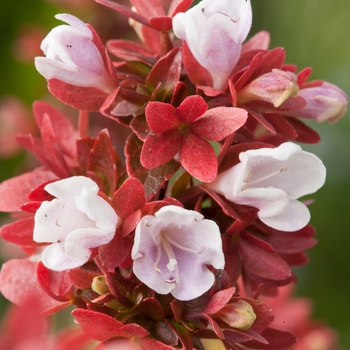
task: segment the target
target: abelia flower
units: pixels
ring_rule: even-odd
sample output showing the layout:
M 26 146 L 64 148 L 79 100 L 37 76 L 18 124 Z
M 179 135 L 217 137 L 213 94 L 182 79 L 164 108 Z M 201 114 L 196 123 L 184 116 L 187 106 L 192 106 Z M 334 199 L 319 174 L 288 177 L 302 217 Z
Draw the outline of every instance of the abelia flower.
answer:
M 68 14 L 59 14 L 54 17 L 69 24 L 69 25 L 61 25 L 51 30 L 51 31 L 41 43 L 41 47 L 46 57 L 36 57 L 35 62 L 36 70 L 48 80 L 50 92 L 55 96 L 64 102 L 80 109 L 98 109 L 102 104 L 106 98 L 116 87 L 116 76 L 113 70 L 102 43 L 93 29 L 77 18 Z M 65 92 L 66 88 L 72 94 L 76 101 Z M 82 99 L 81 93 L 85 95 L 85 103 Z
M 206 266 L 210 265 L 217 269 L 224 269 L 224 256 L 222 250 L 221 234 L 217 225 L 214 221 L 204 219 L 200 213 L 175 206 L 170 205 L 162 208 L 153 215 L 146 215 L 141 219 L 136 228 L 134 245 L 132 249 L 133 271 L 140 280 L 159 294 L 166 294 L 170 293 L 179 300 L 189 300 L 200 296 L 208 290 L 214 283 L 214 275 Z
M 165 163 L 170 160 L 178 154 L 179 160 L 181 164 L 191 175 L 204 182 L 209 182 L 214 180 L 217 174 L 217 159 L 213 148 L 208 141 L 220 141 L 231 134 L 244 125 L 247 119 L 247 113 L 244 109 L 233 107 L 218 107 L 207 110 L 208 106 L 202 97 L 198 95 L 188 97 L 176 108 L 170 104 L 159 102 L 150 102 L 145 109 L 146 119 L 152 133 L 146 139 L 141 152 L 141 164 L 146 168 L 151 169 Z
M 291 110 L 287 112 L 283 112 L 283 114 L 301 118 L 314 119 L 319 122 L 328 121 L 333 124 L 340 119 L 346 112 L 349 99 L 347 95 L 338 87 L 328 82 L 323 82 L 322 85 L 307 87 L 300 90 L 298 96 L 303 97 L 306 101 L 306 106 L 300 109 Z
M 241 51 L 241 47 L 249 32 L 252 21 L 252 12 L 250 0 L 204 0 L 185 13 L 179 13 L 173 19 L 173 29 L 176 36 L 181 39 L 185 40 L 193 55 L 200 64 L 209 71 L 213 79 L 213 87 L 217 89 L 223 89 L 226 85 L 232 71 L 239 59 Z
M 276 148 L 263 148 L 239 153 L 240 163 L 218 175 L 215 181 L 207 185 L 234 203 L 255 207 L 259 209 L 258 216 L 262 222 L 271 227 L 283 231 L 296 231 L 304 227 L 310 221 L 310 214 L 308 208 L 297 199 L 302 196 L 316 192 L 325 182 L 326 170 L 321 160 L 313 154 L 302 150 L 300 146 L 287 141 Z
M 273 104 L 276 109 L 288 99 L 292 97 L 292 98 L 297 96 L 299 91 L 299 87 L 297 83 L 297 76 L 290 72 L 277 69 L 272 69 L 272 71 L 262 75 L 257 78 L 240 90 L 237 95 L 238 103 L 243 104 L 250 101 L 256 100 L 265 101 Z
M 51 201 L 44 201 L 35 214 L 34 239 L 37 242 L 47 242 L 51 244 L 46 247 L 42 254 L 42 260 L 44 265 L 51 270 L 61 271 L 79 267 L 88 261 L 91 255 L 91 249 L 109 243 L 115 235 L 116 227 L 118 223 L 118 216 L 108 202 L 98 195 L 99 190 L 97 184 L 89 178 L 82 176 L 76 176 L 51 183 L 45 186 L 45 190 L 56 198 Z

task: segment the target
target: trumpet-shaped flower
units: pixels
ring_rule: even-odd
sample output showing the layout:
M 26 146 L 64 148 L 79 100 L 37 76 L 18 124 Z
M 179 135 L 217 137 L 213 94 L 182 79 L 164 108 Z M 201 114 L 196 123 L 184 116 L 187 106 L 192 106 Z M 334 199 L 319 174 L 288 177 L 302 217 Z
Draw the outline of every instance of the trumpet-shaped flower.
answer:
M 224 196 L 229 200 L 237 204 L 246 205 L 258 208 L 258 218 L 267 225 L 281 231 L 296 231 L 304 227 L 310 221 L 310 214 L 308 208 L 297 199 L 302 196 L 316 192 L 325 182 L 326 170 L 321 160 L 313 154 L 302 150 L 300 146 L 290 142 L 286 142 L 276 148 L 264 148 L 243 152 L 239 154 L 240 163 L 218 175 L 217 180 L 207 185 Z
M 35 64 L 36 68 L 48 81 L 49 89 L 52 94 L 64 102 L 76 108 L 83 109 L 98 109 L 102 104 L 106 98 L 116 87 L 116 77 L 101 41 L 95 32 L 91 27 L 72 15 L 66 14 L 59 14 L 54 17 L 69 24 L 70 25 L 61 25 L 52 29 L 42 42 L 41 47 L 46 57 L 35 57 Z
M 176 36 L 186 41 L 193 55 L 200 64 L 209 71 L 212 76 L 214 88 L 220 89 L 224 88 L 233 69 L 236 65 L 240 56 L 242 43 L 246 38 L 249 32 L 252 21 L 252 12 L 250 0 L 204 0 L 185 13 L 179 13 L 173 19 L 173 29 Z
M 37 242 L 47 242 L 52 244 L 47 246 L 43 252 L 42 257 L 43 264 L 48 268 L 53 270 L 60 271 L 75 268 L 81 266 L 88 261 L 91 255 L 91 249 L 109 243 L 114 236 L 118 221 L 118 217 L 113 208 L 102 197 L 98 196 L 98 187 L 96 183 L 87 177 L 81 176 L 76 176 L 51 183 L 45 186 L 45 190 L 56 198 L 51 201 L 44 201 L 35 214 L 34 239 Z
M 133 271 L 140 280 L 159 294 L 166 294 L 170 293 L 179 300 L 188 300 L 198 297 L 207 291 L 214 284 L 214 276 L 205 265 L 211 265 L 217 269 L 224 269 L 224 256 L 222 250 L 222 243 L 219 228 L 214 221 L 204 219 L 200 213 L 170 205 L 162 208 L 153 215 L 144 216 L 137 225 L 134 245 L 132 249 Z

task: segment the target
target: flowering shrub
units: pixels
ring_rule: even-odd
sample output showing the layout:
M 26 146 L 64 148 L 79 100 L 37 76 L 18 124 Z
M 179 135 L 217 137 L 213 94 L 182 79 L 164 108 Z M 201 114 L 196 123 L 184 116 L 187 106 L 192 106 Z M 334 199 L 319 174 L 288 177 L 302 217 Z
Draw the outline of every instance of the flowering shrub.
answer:
M 315 245 L 314 230 L 309 224 L 310 211 L 302 197 L 316 192 L 325 182 L 326 169 L 320 159 L 296 143 L 318 143 L 319 135 L 301 119 L 336 122 L 345 112 L 349 98 L 338 87 L 323 81 L 308 81 L 312 69 L 297 70 L 294 66 L 285 64 L 284 48 L 268 49 L 269 36 L 266 32 L 258 33 L 245 42 L 251 26 L 252 10 L 249 0 L 203 0 L 190 9 L 192 1 L 133 0 L 131 8 L 109 0 L 95 1 L 129 18 L 139 40 L 113 39 L 104 45 L 94 29 L 72 15 L 63 14 L 55 16 L 68 24 L 53 29 L 43 41 L 41 47 L 45 56 L 35 58 L 36 69 L 47 79 L 49 91 L 58 99 L 79 111 L 77 127 L 59 109 L 39 100 L 33 104 L 33 113 L 41 135 L 17 134 L 18 143 L 36 156 L 41 166 L 0 183 L 0 210 L 12 214 L 13 220 L 1 228 L 0 237 L 21 247 L 27 257 L 4 262 L 0 275 L 0 291 L 9 301 L 22 306 L 27 304 L 26 294 L 30 293 L 41 300 L 40 312 L 47 315 L 74 304 L 72 316 L 86 334 L 98 342 L 96 349 L 204 349 L 207 340 L 217 340 L 227 349 L 297 349 L 298 328 L 276 327 L 274 304 L 279 315 L 283 305 L 268 298 L 277 295 L 280 287 L 289 285 L 296 280 L 291 267 L 304 265 L 308 259 L 305 251 Z M 108 118 L 112 125 L 95 133 L 89 131 L 89 111 L 95 111 L 99 119 Z M 128 129 L 127 138 L 116 140 L 113 135 L 122 126 Z M 124 154 L 120 155 L 115 146 L 118 142 L 124 145 Z

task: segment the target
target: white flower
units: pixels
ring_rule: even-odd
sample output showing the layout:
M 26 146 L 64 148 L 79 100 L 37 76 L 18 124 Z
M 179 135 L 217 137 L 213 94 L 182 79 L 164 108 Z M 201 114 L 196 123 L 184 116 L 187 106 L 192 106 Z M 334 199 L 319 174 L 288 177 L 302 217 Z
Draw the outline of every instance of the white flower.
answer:
M 142 218 L 136 228 L 135 241 L 132 249 L 133 269 L 136 276 L 145 284 L 160 294 L 170 293 L 179 300 L 189 300 L 198 297 L 207 291 L 214 283 L 214 275 L 206 266 L 211 265 L 217 269 L 224 269 L 224 256 L 222 250 L 221 234 L 217 225 L 214 221 L 204 219 L 200 213 L 170 205 L 162 208 L 153 215 L 148 215 Z
M 91 253 L 91 249 L 109 243 L 114 236 L 118 221 L 118 217 L 113 208 L 102 198 L 98 194 L 98 187 L 96 183 L 87 177 L 81 176 L 76 176 L 51 183 L 45 186 L 45 190 L 57 198 L 50 201 L 44 201 L 35 214 L 34 241 L 53 243 L 46 247 L 42 255 L 43 264 L 48 268 L 52 270 L 61 271 L 74 268 L 81 266 L 89 260 Z
M 215 181 L 207 185 L 234 203 L 259 208 L 258 216 L 262 222 L 271 227 L 283 231 L 296 231 L 304 227 L 310 221 L 310 214 L 308 208 L 297 199 L 302 196 L 316 192 L 325 182 L 326 170 L 321 160 L 313 154 L 302 150 L 300 146 L 290 142 L 286 142 L 276 148 L 264 148 L 243 152 L 239 154 L 240 163 L 218 175 Z
M 41 43 L 41 48 L 47 57 L 35 57 L 35 64 L 36 68 L 47 80 L 56 79 L 72 85 L 83 87 L 95 87 L 109 94 L 113 90 L 114 86 L 107 72 L 103 59 L 99 50 L 93 40 L 93 32 L 87 25 L 77 18 L 68 14 L 60 14 L 54 17 L 69 24 L 70 25 L 61 25 L 51 30 L 51 31 Z
M 236 65 L 240 56 L 242 43 L 246 38 L 249 32 L 252 21 L 252 12 L 250 0 L 204 0 L 185 13 L 178 13 L 173 19 L 173 28 L 174 32 L 177 37 L 186 41 L 192 53 L 198 62 L 209 71 L 212 76 L 214 84 L 214 88 L 220 89 L 224 88 L 233 69 Z

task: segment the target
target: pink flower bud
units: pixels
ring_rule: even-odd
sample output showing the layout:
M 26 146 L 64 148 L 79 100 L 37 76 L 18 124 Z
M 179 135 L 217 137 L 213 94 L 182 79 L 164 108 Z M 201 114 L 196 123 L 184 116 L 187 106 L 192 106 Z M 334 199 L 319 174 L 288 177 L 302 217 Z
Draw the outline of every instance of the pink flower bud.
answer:
M 242 104 L 251 101 L 256 100 L 265 101 L 273 104 L 275 108 L 277 108 L 291 97 L 296 97 L 299 91 L 299 87 L 297 83 L 297 76 L 293 73 L 277 69 L 272 69 L 272 71 L 261 76 L 251 82 L 238 92 L 238 103 Z
M 106 98 L 117 86 L 115 73 L 111 68 L 112 66 L 101 42 L 94 30 L 74 16 L 67 14 L 60 14 L 55 16 L 58 19 L 64 21 L 70 25 L 61 25 L 53 29 L 41 43 L 41 48 L 47 57 L 35 57 L 35 64 L 36 68 L 48 81 L 50 90 L 52 94 L 64 102 L 76 108 L 92 110 L 98 110 Z M 82 100 L 84 103 L 77 102 Z
M 247 36 L 251 26 L 252 18 L 252 12 L 250 0 L 204 0 L 185 13 L 179 13 L 173 19 L 173 29 L 176 36 L 186 41 L 193 55 L 200 64 L 209 71 L 213 79 L 213 87 L 217 89 L 223 89 L 226 85 L 232 71 L 239 59 L 243 42 Z
M 252 306 L 247 302 L 243 300 L 239 300 L 232 303 L 226 305 L 216 314 L 214 316 L 220 319 L 232 327 L 238 329 L 242 330 L 246 330 L 250 328 L 254 323 L 257 317 Z
M 303 97 L 306 101 L 306 106 L 300 109 L 285 112 L 282 114 L 301 118 L 314 119 L 320 122 L 328 120 L 330 123 L 334 123 L 340 119 L 345 113 L 347 109 L 348 97 L 339 87 L 325 81 L 321 86 L 308 87 L 300 90 L 298 96 Z

